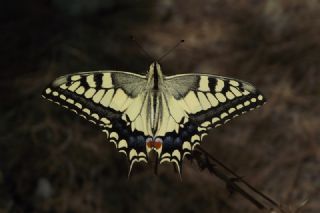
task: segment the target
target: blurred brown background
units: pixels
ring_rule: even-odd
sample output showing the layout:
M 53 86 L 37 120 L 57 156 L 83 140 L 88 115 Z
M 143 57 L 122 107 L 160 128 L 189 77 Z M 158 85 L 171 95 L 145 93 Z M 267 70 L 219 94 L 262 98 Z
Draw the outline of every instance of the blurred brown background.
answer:
M 319 132 L 320 96 L 320 2 L 316 0 L 305 1 L 293 0 L 244 1 L 218 0 L 187 1 L 183 0 L 148 1 L 144 0 L 32 0 L 28 1 L 9 0 L 0 2 L 0 63 L 1 67 L 0 86 L 1 101 L 0 138 L 0 212 L 60 212 L 64 213 L 87 212 L 260 212 L 246 200 L 237 194 L 230 196 L 223 183 L 207 172 L 201 172 L 196 165 L 185 162 L 182 182 L 171 166 L 161 165 L 159 175 L 155 176 L 151 167 L 143 164 L 135 165 L 132 178 L 127 180 L 127 160 L 105 139 L 105 135 L 88 122 L 40 97 L 43 88 L 57 76 L 74 72 L 107 69 L 124 70 L 141 73 L 147 70 L 150 62 L 128 37 L 133 34 L 151 54 L 158 57 L 181 39 L 186 39 L 185 43 L 167 57 L 161 64 L 165 74 L 196 72 L 209 73 L 239 78 L 254 84 L 267 96 L 269 102 L 261 108 L 238 118 L 223 127 L 212 130 L 202 145 L 206 150 L 245 177 L 247 181 L 281 203 L 295 207 L 306 199 L 310 200 L 301 212 L 320 212 L 320 136 Z

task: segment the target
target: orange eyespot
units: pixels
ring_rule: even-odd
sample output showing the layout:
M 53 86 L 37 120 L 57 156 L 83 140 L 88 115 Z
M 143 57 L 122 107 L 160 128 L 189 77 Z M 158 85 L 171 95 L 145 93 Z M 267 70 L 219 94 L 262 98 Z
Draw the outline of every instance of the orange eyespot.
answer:
M 146 143 L 147 147 L 151 149 L 152 148 L 157 149 L 157 150 L 161 148 L 162 146 L 162 140 L 158 138 L 154 139 L 156 140 L 150 140 L 149 137 L 146 141 Z

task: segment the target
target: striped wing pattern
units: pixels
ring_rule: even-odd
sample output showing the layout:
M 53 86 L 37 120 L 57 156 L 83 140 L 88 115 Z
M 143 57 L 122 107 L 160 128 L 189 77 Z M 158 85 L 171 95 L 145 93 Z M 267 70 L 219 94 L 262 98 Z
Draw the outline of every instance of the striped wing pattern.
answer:
M 172 125 L 172 131 L 166 132 L 163 137 L 163 147 L 159 162 L 172 162 L 176 163 L 179 169 L 182 168 L 182 161 L 185 155 L 190 154 L 195 147 L 200 143 L 203 138 L 211 128 L 219 127 L 234 118 L 258 107 L 265 103 L 265 98 L 259 91 L 250 84 L 240 80 L 226 78 L 212 75 L 190 74 L 179 75 L 167 77 L 165 82 L 166 86 L 166 92 L 168 103 L 167 109 L 170 113 L 176 123 Z
M 160 163 L 167 162 L 174 162 L 181 174 L 182 160 L 199 144 L 210 129 L 223 125 L 232 119 L 265 103 L 265 98 L 255 87 L 244 81 L 212 75 L 198 74 L 185 74 L 165 77 L 159 88 L 159 92 L 155 94 L 152 89 L 148 88 L 148 79 L 144 76 L 127 72 L 111 71 L 99 71 L 95 72 L 88 72 L 62 76 L 54 81 L 43 91 L 43 97 L 72 111 L 100 127 L 106 134 L 109 141 L 114 143 L 117 149 L 128 157 L 130 167 L 129 174 L 134 163 L 148 160 L 148 150 L 145 143 L 149 140 L 161 139 L 162 145 L 158 151 Z
M 114 143 L 119 152 L 126 154 L 129 161 L 130 171 L 134 162 L 143 161 L 147 161 L 147 156 L 145 142 L 147 137 L 145 133 L 133 127 L 136 121 L 141 121 L 140 113 L 143 106 L 144 93 L 142 91 L 143 86 L 146 82 L 145 76 L 128 73 L 113 71 L 108 72 L 103 71 L 99 72 L 89 72 L 63 76 L 57 79 L 43 91 L 43 97 L 74 112 L 82 117 L 99 126 L 106 134 L 109 141 Z M 139 122 L 135 125 L 140 126 Z

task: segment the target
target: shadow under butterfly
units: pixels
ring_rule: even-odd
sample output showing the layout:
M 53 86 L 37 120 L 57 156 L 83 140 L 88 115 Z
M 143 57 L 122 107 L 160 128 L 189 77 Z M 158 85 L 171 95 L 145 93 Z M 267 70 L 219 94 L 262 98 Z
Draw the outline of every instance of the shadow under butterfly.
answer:
M 119 151 L 127 156 L 129 163 L 129 175 L 135 162 L 147 162 L 151 152 L 155 152 L 157 157 L 156 168 L 158 163 L 171 162 L 175 164 L 181 177 L 182 163 L 186 155 L 191 155 L 193 151 L 210 129 L 223 125 L 232 119 L 246 112 L 257 108 L 265 103 L 265 97 L 252 85 L 244 81 L 215 75 L 194 73 L 169 76 L 163 74 L 159 63 L 155 61 L 150 66 L 146 75 L 142 75 L 120 71 L 100 71 L 76 73 L 62 76 L 53 81 L 43 92 L 42 96 L 47 99 L 72 111 L 100 127 L 106 134 L 107 140 L 113 143 Z

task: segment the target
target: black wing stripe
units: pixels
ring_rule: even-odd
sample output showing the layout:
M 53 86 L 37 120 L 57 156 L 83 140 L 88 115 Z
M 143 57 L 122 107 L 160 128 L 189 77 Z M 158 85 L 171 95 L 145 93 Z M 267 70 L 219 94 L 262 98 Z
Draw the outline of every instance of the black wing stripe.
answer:
M 235 114 L 250 111 L 251 108 L 255 108 L 258 106 L 262 105 L 265 101 L 265 99 L 257 98 L 260 97 L 264 97 L 258 93 L 256 94 L 250 94 L 246 96 L 243 96 L 237 97 L 231 100 L 227 100 L 224 104 L 219 104 L 217 107 L 211 108 L 207 110 L 198 112 L 198 113 L 191 115 L 190 114 L 190 119 L 194 121 L 199 124 L 203 123 L 204 122 L 209 118 L 220 117 L 221 114 L 225 112 L 229 114 L 229 109 L 233 108 L 236 110 L 229 115 L 226 119 L 231 119 Z M 249 100 L 250 104 L 246 106 L 243 104 L 247 102 Z M 237 110 L 237 106 L 242 106 L 240 105 L 244 106 Z M 255 102 L 252 102 L 251 99 L 255 98 Z
M 88 87 L 89 89 L 90 87 L 87 81 L 87 78 L 83 76 L 81 76 L 80 81 L 80 85 L 83 86 L 87 91 Z
M 209 87 L 213 92 L 215 87 L 217 83 L 217 82 L 216 78 L 210 78 L 208 79 L 209 83 Z
M 123 151 L 128 157 L 130 165 L 135 161 L 147 160 L 146 146 L 145 145 L 146 137 L 143 132 L 136 130 L 132 131 L 130 126 L 125 121 L 121 119 L 122 113 L 114 110 L 112 108 L 104 107 L 68 90 L 61 89 L 60 87 L 56 87 L 53 89 L 48 88 L 53 91 L 48 93 L 44 90 L 43 95 L 45 98 L 63 106 L 85 118 L 93 123 L 97 124 L 100 128 L 106 132 L 109 139 L 115 143 L 119 151 Z M 106 124 L 103 118 L 105 116 L 108 121 L 111 121 Z M 88 108 L 91 111 L 87 111 Z
M 98 73 L 94 75 L 94 80 L 96 84 L 97 89 L 98 88 L 101 88 L 102 87 L 102 83 L 103 79 L 102 81 L 103 75 L 102 73 Z

